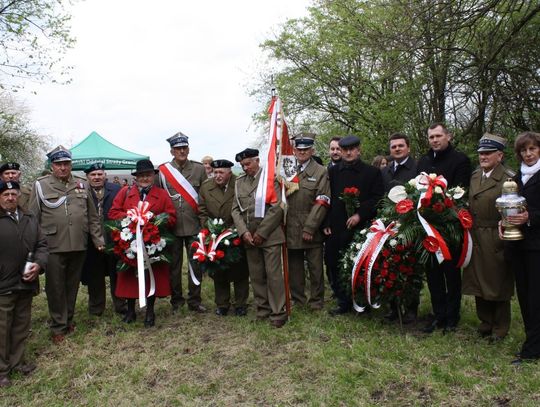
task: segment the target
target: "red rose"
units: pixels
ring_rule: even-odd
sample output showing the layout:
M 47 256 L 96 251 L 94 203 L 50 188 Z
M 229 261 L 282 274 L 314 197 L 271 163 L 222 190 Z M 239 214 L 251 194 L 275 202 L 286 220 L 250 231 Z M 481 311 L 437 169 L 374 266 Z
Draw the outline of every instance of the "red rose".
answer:
M 120 246 L 116 245 L 113 249 L 113 253 L 117 255 L 118 256 L 122 254 L 123 250 Z
M 386 269 L 382 269 L 380 275 L 382 278 L 386 278 L 388 274 L 388 270 Z
M 389 265 L 387 261 L 383 261 L 382 263 L 382 267 L 386 269 L 389 268 Z
M 191 244 L 191 248 L 196 249 L 198 248 L 199 242 L 197 241 L 193 241 Z
M 464 229 L 469 229 L 473 226 L 473 221 L 472 216 L 469 211 L 465 209 L 461 209 L 458 213 L 458 218 L 461 224 Z
M 390 255 L 390 251 L 387 249 L 383 249 L 381 254 L 383 254 L 381 255 L 385 258 L 389 256 Z
M 392 261 L 396 263 L 399 263 L 401 260 L 401 256 L 398 254 L 396 254 L 392 256 Z
M 373 270 L 379 270 L 380 268 L 380 266 L 378 262 L 375 262 L 373 265 Z
M 118 242 L 121 238 L 120 237 L 120 231 L 116 229 L 111 231 L 111 239 L 116 242 L 117 240 Z
M 215 255 L 217 259 L 221 259 L 225 257 L 225 255 L 224 251 L 220 250 L 217 250 Z
M 402 264 L 400 264 L 398 268 L 399 272 L 406 274 L 408 270 L 408 267 L 406 265 Z
M 432 209 L 437 213 L 442 213 L 445 209 L 446 208 L 444 204 L 440 202 L 435 202 L 437 203 L 433 204 Z
M 210 231 L 209 230 L 205 228 L 206 229 L 203 229 L 199 232 L 202 234 L 206 237 L 208 234 L 209 236 Z
M 402 252 L 406 249 L 405 248 L 403 245 L 399 244 L 396 247 L 396 251 L 401 252 Z
M 390 274 L 389 272 L 389 279 L 393 281 L 397 279 L 397 275 L 395 273 L 391 272 Z
M 374 284 L 379 285 L 380 285 L 380 284 L 382 280 L 381 281 L 381 276 L 377 276 L 376 278 L 375 276 L 374 283 Z
M 123 250 L 128 249 L 126 248 L 130 247 L 130 243 L 126 241 L 122 240 L 120 240 L 117 242 L 117 246 L 121 248 Z
M 416 259 L 414 257 L 410 256 L 409 258 L 408 256 L 408 260 L 410 264 L 414 264 L 416 263 Z
M 429 236 L 427 236 L 423 241 L 423 245 L 425 249 L 429 252 L 434 253 L 438 250 L 439 250 L 439 244 L 436 238 Z
M 447 208 L 452 208 L 454 205 L 454 203 L 452 199 L 448 197 L 447 196 L 444 200 L 444 203 Z
M 239 246 L 241 244 L 241 240 L 240 238 L 236 238 L 232 240 L 232 244 L 235 246 Z
M 402 293 L 402 291 L 400 290 L 396 290 L 394 294 L 396 295 L 394 296 L 400 297 Z
M 202 263 L 206 261 L 206 256 L 205 256 L 201 254 L 197 256 L 197 258 L 198 262 Z
M 396 212 L 400 214 L 404 214 L 408 212 L 413 209 L 414 205 L 413 201 L 409 199 L 405 199 L 400 201 L 395 205 Z
M 386 281 L 384 285 L 385 285 L 386 288 L 390 289 L 393 285 L 393 281 L 387 280 L 389 281 Z
M 421 200 L 421 207 L 426 208 L 428 208 L 431 204 L 431 199 L 423 198 Z

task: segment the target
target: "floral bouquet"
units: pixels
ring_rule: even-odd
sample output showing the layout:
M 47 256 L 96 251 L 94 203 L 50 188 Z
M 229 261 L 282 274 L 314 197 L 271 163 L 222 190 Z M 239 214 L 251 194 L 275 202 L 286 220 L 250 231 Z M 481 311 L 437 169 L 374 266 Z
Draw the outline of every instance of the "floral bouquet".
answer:
M 365 307 L 356 304 L 369 305 L 376 308 L 383 302 L 396 301 L 403 304 L 420 288 L 424 270 L 444 261 L 455 260 L 457 268 L 467 266 L 473 249 L 469 230 L 472 226 L 472 216 L 466 208 L 463 198 L 465 190 L 459 187 L 448 189 L 446 180 L 441 176 L 423 173 L 405 185 L 392 188 L 382 202 L 382 206 L 378 212 L 378 219 L 373 222 L 372 226 L 357 233 L 350 246 L 346 249 L 341 262 L 343 273 L 350 280 L 355 309 L 361 313 Z
M 394 223 L 389 224 L 386 228 L 381 220 L 377 220 L 371 227 L 362 230 L 355 235 L 355 243 L 348 247 L 342 260 L 342 267 L 347 273 L 351 281 L 354 304 L 357 311 L 361 312 L 369 305 L 377 309 L 382 303 L 395 303 L 399 305 L 406 305 L 415 299 L 422 286 L 423 274 L 421 268 L 417 267 L 417 260 L 416 255 L 411 244 L 406 245 L 401 242 Z M 379 250 L 378 255 L 370 257 L 370 250 Z
M 343 201 L 346 209 L 347 215 L 349 217 L 353 216 L 357 209 L 359 205 L 358 196 L 359 198 L 360 193 L 359 189 L 353 186 L 351 187 L 345 187 L 342 193 L 340 194 L 339 199 Z
M 107 245 L 106 252 L 113 253 L 121 260 L 117 264 L 117 271 L 121 272 L 133 267 L 137 267 L 137 252 L 136 231 L 138 220 L 131 211 L 128 211 L 128 215 L 124 218 L 120 220 L 110 220 L 105 222 L 105 227 L 110 233 L 112 242 Z M 144 213 L 145 222 L 141 229 L 143 241 L 150 263 L 164 262 L 171 263 L 171 257 L 164 249 L 173 241 L 173 237 L 167 228 L 167 223 L 170 216 L 166 213 L 162 213 L 158 215 L 154 215 L 150 210 Z
M 241 245 L 241 241 L 235 228 L 227 228 L 222 219 L 216 219 L 207 220 L 207 228 L 202 229 L 199 233 L 196 240 L 192 242 L 191 246 L 193 254 L 192 258 L 198 262 L 202 270 L 207 272 L 209 276 L 213 278 L 216 273 L 222 273 L 227 271 L 231 265 L 240 261 L 242 257 Z

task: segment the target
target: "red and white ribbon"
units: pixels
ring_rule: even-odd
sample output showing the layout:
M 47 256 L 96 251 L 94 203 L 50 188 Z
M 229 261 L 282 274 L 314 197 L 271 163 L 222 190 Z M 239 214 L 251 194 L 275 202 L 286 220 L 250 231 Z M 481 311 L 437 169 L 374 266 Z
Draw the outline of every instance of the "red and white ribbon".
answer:
M 355 258 L 351 278 L 353 306 L 357 312 L 363 312 L 366 307 L 360 307 L 355 300 L 357 287 L 359 283 L 359 275 L 362 268 L 365 270 L 364 280 L 365 292 L 365 296 L 368 304 L 373 308 L 379 308 L 381 304 L 372 304 L 371 299 L 371 276 L 373 266 L 384 244 L 388 238 L 395 235 L 398 231 L 397 227 L 395 222 L 391 222 L 388 226 L 385 226 L 381 219 L 376 219 L 372 224 L 364 242 Z
M 174 190 L 179 193 L 171 198 L 177 198 L 180 196 L 191 206 L 195 213 L 198 213 L 198 194 L 196 191 L 186 178 L 170 163 L 164 163 L 158 167 L 163 186 L 165 186 L 167 181 L 172 186 Z
M 427 235 L 436 239 L 438 243 L 439 247 L 435 253 L 437 259 L 439 264 L 446 260 L 451 260 L 451 253 L 444 239 L 438 231 L 430 224 L 429 224 L 421 214 L 419 210 L 417 210 L 417 216 Z M 434 188 L 438 186 L 445 190 L 447 186 L 447 182 L 445 178 L 440 175 L 434 178 L 432 178 L 423 171 L 417 179 L 417 184 L 424 186 L 426 190 L 422 192 L 418 201 L 417 209 L 421 208 L 422 199 L 431 199 Z
M 137 207 L 127 211 L 127 216 L 131 218 L 136 224 L 136 242 L 137 264 L 138 287 L 139 291 L 139 306 L 142 308 L 146 306 L 146 294 L 145 271 L 145 260 L 149 275 L 150 286 L 148 296 L 153 296 L 155 292 L 155 280 L 154 276 L 144 243 L 141 228 L 153 217 L 153 213 L 148 210 L 150 204 L 146 201 L 139 201 Z
M 220 234 L 215 238 L 211 238 L 210 242 L 206 246 L 204 241 L 207 235 L 201 232 L 198 235 L 198 239 L 195 254 L 191 257 L 195 260 L 198 260 L 199 256 L 203 256 L 208 258 L 210 262 L 214 262 L 216 255 L 217 248 L 223 239 L 230 236 L 234 233 L 231 229 L 227 229 Z M 196 278 L 190 265 L 190 271 L 191 277 L 195 285 L 200 285 L 200 282 Z
M 473 247 L 471 234 L 468 229 L 464 229 L 464 237 L 462 247 L 462 249 L 459 260 L 457 264 L 457 268 L 467 267 L 470 262 Z

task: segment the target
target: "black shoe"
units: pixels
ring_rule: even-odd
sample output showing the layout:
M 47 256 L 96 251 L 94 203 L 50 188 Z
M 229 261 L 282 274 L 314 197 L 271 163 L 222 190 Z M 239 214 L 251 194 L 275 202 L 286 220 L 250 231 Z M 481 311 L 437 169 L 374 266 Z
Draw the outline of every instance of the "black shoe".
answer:
M 235 310 L 235 315 L 238 316 L 245 316 L 247 315 L 247 311 L 246 307 L 236 307 Z
M 203 306 L 200 303 L 199 305 L 191 306 L 192 305 L 188 306 L 188 308 L 191 312 L 192 311 L 199 313 L 206 313 L 207 311 L 207 309 Z
M 330 316 L 336 316 L 346 314 L 350 312 L 350 309 L 339 307 L 336 308 L 329 311 Z
M 145 328 L 149 328 L 155 326 L 155 316 L 153 315 L 151 316 L 147 316 L 144 321 L 144 326 Z
M 128 323 L 132 323 L 136 321 L 136 314 L 135 312 L 127 311 L 125 315 L 122 320 L 123 322 Z
M 446 329 L 446 324 L 439 320 L 435 319 L 430 323 L 423 328 L 422 331 L 424 333 L 429 334 L 433 333 L 436 329 Z
M 219 307 L 215 310 L 215 314 L 219 316 L 226 316 L 228 312 L 228 308 L 224 307 Z
M 407 311 L 403 317 L 402 319 L 402 323 L 405 324 L 411 324 L 416 322 L 417 318 L 417 312 L 415 311 Z
M 399 318 L 398 312 L 395 310 L 393 309 L 390 311 L 385 315 L 384 314 L 384 319 L 390 322 L 392 322 L 398 320 Z

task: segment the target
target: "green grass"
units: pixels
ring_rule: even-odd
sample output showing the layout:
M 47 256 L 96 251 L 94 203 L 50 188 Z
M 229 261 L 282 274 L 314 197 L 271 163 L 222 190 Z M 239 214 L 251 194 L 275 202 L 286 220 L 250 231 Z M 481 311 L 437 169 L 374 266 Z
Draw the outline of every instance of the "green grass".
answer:
M 294 309 L 291 321 L 279 331 L 262 322 L 255 322 L 253 309 L 245 318 L 230 316 L 222 318 L 214 315 L 212 279 L 204 279 L 203 302 L 212 311 L 203 315 L 188 312 L 185 307 L 177 314 L 171 314 L 168 301 L 161 299 L 156 302 L 156 328 L 146 329 L 142 326 L 143 314 L 139 314 L 137 324 L 125 325 L 109 308 L 102 318 L 88 316 L 86 287 L 81 287 L 76 313 L 77 331 L 58 347 L 51 344 L 47 324 L 46 300 L 43 294 L 34 299 L 32 333 L 27 346 L 28 359 L 37 362 L 38 370 L 29 377 L 15 376 L 12 388 L 0 390 L 0 404 L 7 406 L 76 406 L 83 405 L 140 406 L 155 405 L 178 406 L 269 406 L 350 406 L 379 405 L 402 406 L 535 406 L 540 404 L 538 385 L 540 381 L 539 365 L 533 364 L 517 368 L 508 364 L 524 338 L 517 302 L 513 304 L 513 320 L 511 332 L 505 341 L 492 345 L 477 336 L 473 298 L 465 297 L 462 304 L 462 321 L 456 334 L 443 335 L 439 331 L 429 336 L 418 333 L 418 329 L 408 328 L 402 333 L 399 326 L 382 322 L 383 309 L 364 316 L 352 315 L 332 318 L 325 311 L 316 313 L 303 309 Z M 429 313 L 429 301 L 424 290 L 422 313 Z

